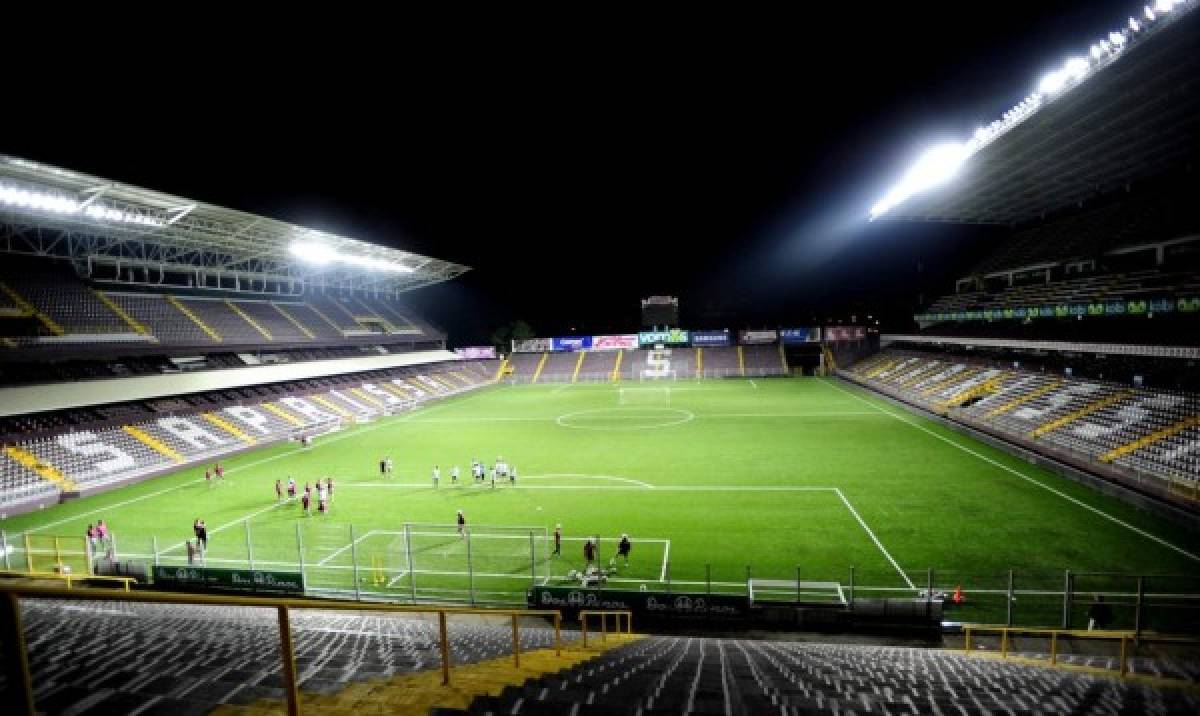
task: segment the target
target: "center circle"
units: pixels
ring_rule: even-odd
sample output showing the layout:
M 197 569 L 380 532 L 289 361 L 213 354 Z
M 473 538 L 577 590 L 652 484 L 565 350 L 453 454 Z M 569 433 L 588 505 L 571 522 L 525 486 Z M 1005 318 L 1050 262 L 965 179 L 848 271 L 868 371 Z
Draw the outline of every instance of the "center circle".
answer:
M 555 421 L 560 427 L 589 430 L 610 431 L 628 431 L 663 428 L 690 422 L 696 417 L 691 411 L 672 408 L 636 407 L 602 408 L 577 411 L 558 416 Z

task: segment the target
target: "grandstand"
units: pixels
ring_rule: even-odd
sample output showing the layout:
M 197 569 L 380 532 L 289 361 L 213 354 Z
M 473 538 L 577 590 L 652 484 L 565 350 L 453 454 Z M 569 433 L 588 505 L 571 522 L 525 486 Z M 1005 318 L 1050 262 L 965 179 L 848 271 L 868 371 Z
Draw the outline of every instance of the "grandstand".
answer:
M 449 350 L 453 337 L 413 310 L 410 292 L 463 275 L 466 266 L 4 155 L 0 163 L 0 693 L 15 714 L 412 713 L 430 714 L 1200 713 L 1200 262 L 1195 166 L 1200 68 L 1195 2 L 1158 2 L 959 148 L 956 183 L 892 191 L 871 210 L 871 220 L 1006 225 L 1009 232 L 888 333 L 859 321 L 680 329 L 677 298 L 646 299 L 640 333 L 541 337 Z M 304 498 L 280 492 L 294 478 Z

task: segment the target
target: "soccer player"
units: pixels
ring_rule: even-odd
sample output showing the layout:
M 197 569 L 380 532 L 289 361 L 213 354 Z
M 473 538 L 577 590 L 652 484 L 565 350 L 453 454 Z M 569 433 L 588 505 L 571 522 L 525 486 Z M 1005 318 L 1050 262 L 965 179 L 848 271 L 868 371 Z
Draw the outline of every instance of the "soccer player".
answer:
M 306 517 L 311 515 L 310 506 L 310 493 L 306 490 L 301 497 L 302 511 Z
M 386 460 L 386 473 L 389 477 L 394 473 L 393 461 L 391 457 L 387 457 Z
M 327 502 L 327 493 L 325 487 L 318 481 L 317 497 L 318 501 L 318 512 L 323 515 L 326 512 Z
M 219 463 L 215 463 L 214 468 L 214 472 L 216 477 L 219 481 L 223 482 L 224 474 L 224 469 Z
M 379 469 L 381 477 L 386 477 L 388 472 L 388 458 L 381 458 L 379 462 Z
M 334 489 L 334 482 L 332 477 L 326 477 L 326 488 L 328 493 L 328 497 L 331 503 Z
M 459 535 L 465 538 L 465 526 L 466 522 L 463 510 L 459 509 L 457 512 L 457 529 Z
M 494 464 L 490 470 L 490 475 L 491 487 L 494 489 L 496 486 L 496 469 Z
M 311 485 L 310 483 L 306 481 L 305 485 L 304 490 L 305 495 L 311 495 L 312 489 Z
M 212 474 L 210 469 L 206 469 L 204 473 L 204 477 L 206 482 L 206 485 L 211 488 L 212 484 Z
M 585 542 L 583 549 L 584 551 L 584 555 L 587 566 L 591 566 L 595 559 L 597 549 L 593 539 L 589 538 Z
M 94 553 L 97 545 L 97 531 L 93 524 L 89 524 L 86 533 L 90 547 Z
M 621 539 L 618 545 L 617 555 L 623 558 L 625 566 L 628 567 L 629 561 L 629 556 L 631 549 L 631 544 L 627 534 L 622 534 Z M 614 562 L 610 561 L 610 565 Z
M 275 490 L 277 497 L 277 502 L 282 501 L 283 499 L 283 492 L 282 481 L 278 478 L 275 483 Z
M 556 524 L 554 531 L 554 556 L 561 556 L 562 529 L 561 524 Z
M 287 492 L 289 498 L 295 498 L 296 494 L 296 483 L 295 479 L 289 475 L 287 483 Z
M 508 468 L 510 485 L 515 485 L 517 474 L 515 465 Z
M 204 521 L 198 518 L 196 518 L 194 522 L 194 531 L 201 549 L 202 553 L 207 550 L 207 534 L 206 525 Z
M 433 487 L 437 488 L 439 483 L 440 477 L 440 471 L 439 466 L 435 465 L 432 471 L 432 479 Z
M 451 474 L 452 484 L 457 485 L 460 471 L 458 465 L 454 465 L 451 470 Z

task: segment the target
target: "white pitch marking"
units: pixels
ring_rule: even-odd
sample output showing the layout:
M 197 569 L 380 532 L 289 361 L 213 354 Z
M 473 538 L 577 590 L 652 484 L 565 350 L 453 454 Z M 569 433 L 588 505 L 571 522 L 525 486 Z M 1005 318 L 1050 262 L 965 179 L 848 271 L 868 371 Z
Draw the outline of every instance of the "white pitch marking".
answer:
M 870 528 L 845 496 L 839 488 L 834 491 L 840 499 L 866 532 L 870 538 L 889 562 L 897 571 L 912 590 L 916 588 L 913 583 L 899 566 L 895 560 L 884 547 L 875 534 Z
M 507 490 L 643 490 L 649 488 L 659 491 L 703 492 L 707 491 L 718 492 L 728 491 L 733 492 L 835 492 L 838 488 L 832 487 L 800 486 L 755 486 L 733 485 L 649 485 L 645 487 L 634 485 L 541 485 L 534 486 L 524 485 L 506 485 L 495 489 L 498 493 Z M 372 488 L 435 489 L 426 483 L 362 482 L 344 484 L 344 488 Z M 489 487 L 477 487 L 467 486 L 466 489 L 492 489 Z M 528 479 L 527 475 L 520 478 L 520 480 Z M 457 489 L 452 487 L 439 490 Z
M 1058 496 L 1148 539 L 1194 560 L 1200 561 L 1199 556 L 1109 514 L 1072 496 L 1066 494 L 1023 473 L 929 429 L 906 418 L 878 406 L 832 382 L 825 381 L 830 386 L 870 406 L 875 409 L 952 446 Z
M 518 479 L 524 480 L 533 479 L 543 479 L 568 478 L 617 481 L 636 485 L 640 487 L 653 489 L 654 485 L 638 480 L 616 476 L 583 474 L 573 473 L 547 473 L 538 475 L 525 475 Z
M 356 538 L 351 543 L 339 548 L 321 560 L 317 562 L 315 566 L 323 566 L 338 555 L 353 547 L 355 545 L 374 534 L 376 533 L 373 529 L 365 534 Z
M 664 548 L 662 569 L 660 575 L 660 582 L 666 581 L 666 575 L 669 563 L 670 540 L 667 540 Z
M 208 535 L 216 534 L 234 526 L 241 524 L 258 515 L 277 508 L 288 503 L 287 501 L 284 502 L 276 502 L 268 506 L 236 519 L 207 532 Z M 159 555 L 171 552 L 184 546 L 187 541 L 183 541 L 159 551 Z

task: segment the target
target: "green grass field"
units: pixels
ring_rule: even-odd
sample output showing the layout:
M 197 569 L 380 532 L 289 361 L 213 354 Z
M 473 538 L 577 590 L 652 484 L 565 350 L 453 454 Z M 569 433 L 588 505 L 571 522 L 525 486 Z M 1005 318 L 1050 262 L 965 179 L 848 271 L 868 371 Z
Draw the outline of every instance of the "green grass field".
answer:
M 754 578 L 850 583 L 851 566 L 859 595 L 913 595 L 933 568 L 939 589 L 963 584 L 977 605 L 994 605 L 986 590 L 1002 588 L 1012 568 L 1024 590 L 1061 589 L 1064 571 L 1189 575 L 1200 572 L 1200 540 L 1191 533 L 831 379 L 804 378 L 610 385 L 604 384 L 498 386 L 317 439 L 307 451 L 287 443 L 228 459 L 226 484 L 206 487 L 197 468 L 1 522 L 10 543 L 20 547 L 23 534 L 81 536 L 89 522 L 104 518 L 116 536 L 120 558 L 181 564 L 194 517 L 204 517 L 210 529 L 209 566 L 245 566 L 295 570 L 302 556 L 309 587 L 352 590 L 357 559 L 360 588 L 400 598 L 464 599 L 470 590 L 479 601 L 516 600 L 533 581 L 556 583 L 569 569 L 583 567 L 582 537 L 600 535 L 602 561 L 607 564 L 620 533 L 629 533 L 634 544 L 631 565 L 620 568 L 611 586 L 705 590 L 743 592 L 748 569 Z M 331 514 L 304 518 L 296 502 L 275 503 L 274 480 L 292 475 L 301 483 L 328 474 L 337 482 Z M 490 463 L 500 454 L 519 469 L 517 485 L 475 486 L 468 473 L 473 456 Z M 460 508 L 473 528 L 469 568 L 466 542 L 448 528 Z M 546 535 L 560 522 L 567 538 L 561 557 L 552 557 Z M 1031 616 L 1053 618 L 1054 598 L 1038 608 L 1036 594 L 1021 606 Z M 381 479 L 377 461 L 386 454 L 395 460 L 395 476 Z M 464 473 L 457 486 L 450 484 L 449 471 L 457 463 Z M 441 486 L 431 488 L 432 465 L 442 466 Z

